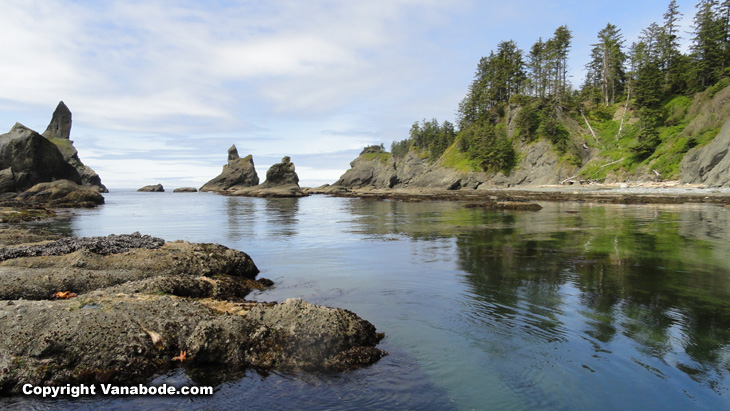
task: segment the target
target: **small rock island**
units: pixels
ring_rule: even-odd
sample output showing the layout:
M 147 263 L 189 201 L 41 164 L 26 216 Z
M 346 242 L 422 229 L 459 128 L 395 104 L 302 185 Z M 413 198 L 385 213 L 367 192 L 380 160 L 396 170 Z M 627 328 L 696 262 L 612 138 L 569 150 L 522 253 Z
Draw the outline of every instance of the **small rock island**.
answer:
M 236 146 L 232 145 L 228 150 L 228 162 L 223 167 L 221 174 L 204 184 L 199 191 L 204 192 L 214 192 L 227 195 L 257 197 L 302 197 L 308 195 L 299 185 L 299 179 L 296 173 L 294 164 L 288 156 L 283 157 L 280 163 L 273 164 L 267 172 L 265 182 L 261 184 L 255 169 L 252 154 L 240 159 Z

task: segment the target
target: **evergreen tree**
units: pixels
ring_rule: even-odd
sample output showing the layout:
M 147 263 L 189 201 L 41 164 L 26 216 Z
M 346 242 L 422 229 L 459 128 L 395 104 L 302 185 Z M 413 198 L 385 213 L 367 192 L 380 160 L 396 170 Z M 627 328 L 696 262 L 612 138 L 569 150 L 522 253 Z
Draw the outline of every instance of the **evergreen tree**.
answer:
M 678 27 L 679 21 L 682 15 L 678 10 L 677 0 L 672 0 L 669 5 L 667 10 L 663 16 L 664 20 L 664 24 L 661 29 L 658 40 L 658 47 L 660 55 L 661 65 L 661 69 L 664 73 L 664 88 L 670 93 L 678 91 L 678 77 L 677 66 L 679 63 L 680 50 L 679 49 L 679 31 Z
M 478 65 L 474 80 L 470 86 L 467 95 L 460 103 L 458 112 L 460 128 L 464 128 L 472 123 L 489 121 L 492 114 L 491 110 L 500 104 L 508 102 L 511 95 L 518 94 L 521 90 L 526 78 L 523 53 L 513 40 L 500 42 L 496 53 L 490 52 L 489 56 L 481 59 Z
M 621 94 L 623 90 L 625 79 L 624 64 L 626 60 L 626 55 L 622 52 L 623 39 L 619 29 L 616 26 L 609 23 L 605 28 L 598 32 L 598 36 L 599 42 L 593 45 L 591 62 L 586 66 L 588 70 L 588 79 L 587 84 L 600 85 L 604 105 L 614 104 L 617 96 Z
M 696 80 L 695 89 L 702 90 L 715 82 L 719 77 L 724 69 L 724 62 L 723 41 L 725 36 L 723 22 L 717 13 L 718 2 L 715 0 L 701 0 L 697 5 L 697 12 L 694 19 L 694 32 L 693 43 L 691 47 L 692 55 L 695 65 Z

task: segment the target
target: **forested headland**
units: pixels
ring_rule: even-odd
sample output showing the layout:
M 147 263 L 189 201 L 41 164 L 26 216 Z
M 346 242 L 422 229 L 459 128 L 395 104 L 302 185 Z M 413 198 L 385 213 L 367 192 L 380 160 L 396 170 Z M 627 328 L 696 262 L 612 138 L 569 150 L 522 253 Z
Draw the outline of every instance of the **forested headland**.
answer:
M 730 115 L 730 111 L 723 91 L 730 83 L 730 1 L 702 0 L 696 5 L 694 16 L 682 16 L 676 1 L 672 0 L 658 21 L 645 28 L 637 39 L 627 40 L 617 25 L 609 23 L 597 32 L 582 85 L 575 87 L 568 81 L 569 55 L 573 38 L 570 28 L 565 25 L 558 27 L 548 39 L 539 38 L 528 50 L 523 50 L 512 40 L 501 41 L 493 51 L 479 61 L 474 78 L 458 107 L 456 122 L 425 120 L 413 124 L 408 138 L 391 144 L 391 156 L 401 159 L 410 151 L 441 165 L 463 171 L 511 172 L 518 164 L 525 148 L 539 141 L 549 141 L 562 162 L 577 167 L 577 178 L 601 181 L 609 174 L 623 176 L 638 172 L 661 179 L 677 179 L 682 157 L 693 147 L 705 145 L 712 141 Z M 692 33 L 680 31 L 680 23 L 685 18 L 692 18 Z M 683 53 L 680 44 L 681 36 L 689 36 L 690 49 Z

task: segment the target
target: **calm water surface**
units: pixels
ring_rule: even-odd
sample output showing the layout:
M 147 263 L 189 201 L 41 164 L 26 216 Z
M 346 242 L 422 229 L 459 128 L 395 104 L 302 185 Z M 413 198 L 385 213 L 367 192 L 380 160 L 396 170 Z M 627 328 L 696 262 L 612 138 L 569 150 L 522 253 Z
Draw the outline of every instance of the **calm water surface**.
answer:
M 20 398 L 2 399 L 3 405 L 20 408 L 117 409 L 137 408 L 270 409 L 730 409 L 730 209 L 701 205 L 667 206 L 628 206 L 573 203 L 545 204 L 540 212 L 494 212 L 447 202 L 413 203 L 320 197 L 297 199 L 232 198 L 209 194 L 142 193 L 119 191 L 106 195 L 107 204 L 95 210 L 83 210 L 43 225 L 80 236 L 141 232 L 172 240 L 219 243 L 250 253 L 264 276 L 277 282 L 273 289 L 250 296 L 268 302 L 297 296 L 315 303 L 352 309 L 387 335 L 380 346 L 392 354 L 369 368 L 338 374 L 177 371 L 157 377 L 153 383 L 216 385 L 213 397 L 135 398 L 93 398 L 50 400 Z

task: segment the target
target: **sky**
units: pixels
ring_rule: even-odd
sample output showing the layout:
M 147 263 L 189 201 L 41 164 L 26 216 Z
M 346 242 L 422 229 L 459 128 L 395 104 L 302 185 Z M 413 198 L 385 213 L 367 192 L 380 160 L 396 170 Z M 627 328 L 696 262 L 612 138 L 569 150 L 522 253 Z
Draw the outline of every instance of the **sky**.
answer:
M 135 188 L 160 182 L 168 189 L 185 186 L 199 187 L 219 174 L 226 161 L 228 148 L 235 143 L 241 156 L 251 154 L 262 182 L 269 166 L 290 155 L 303 187 L 335 182 L 365 146 L 405 139 L 413 122 L 432 118 L 454 122 L 459 101 L 466 93 L 480 58 L 489 54 L 500 41 L 512 39 L 526 52 L 538 38 L 548 39 L 560 25 L 566 24 L 574 36 L 569 57 L 570 82 L 577 88 L 583 83 L 587 61 L 598 31 L 610 22 L 621 29 L 628 47 L 651 22 L 660 22 L 670 0 L 595 1 L 387 0 L 351 1 L 301 0 L 234 1 L 96 0 L 0 0 L 0 134 L 18 122 L 43 133 L 58 102 L 63 100 L 74 115 L 71 137 L 82 161 L 96 170 L 108 188 Z M 685 47 L 688 41 L 695 1 L 679 0 Z

